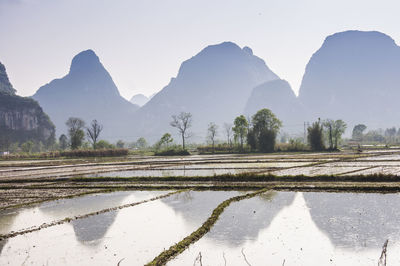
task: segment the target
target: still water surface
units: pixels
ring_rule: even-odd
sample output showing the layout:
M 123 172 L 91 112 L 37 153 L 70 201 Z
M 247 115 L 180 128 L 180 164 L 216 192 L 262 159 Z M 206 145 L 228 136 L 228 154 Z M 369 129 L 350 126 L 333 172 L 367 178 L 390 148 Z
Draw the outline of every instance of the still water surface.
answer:
M 172 261 L 168 265 L 193 265 L 201 252 L 202 265 L 235 265 L 247 265 L 245 259 L 252 265 L 376 265 L 380 256 L 383 243 L 388 239 L 387 265 L 400 265 L 400 194 L 350 193 L 280 192 L 270 191 L 259 196 L 231 204 L 223 213 L 211 231 Z M 163 250 L 178 242 L 195 230 L 209 217 L 213 209 L 224 200 L 244 192 L 205 192 L 184 192 L 156 201 L 98 215 L 11 238 L 0 243 L 0 265 L 116 265 L 121 260 L 120 265 L 142 265 L 151 260 Z M 53 220 L 137 201 L 153 197 L 166 192 L 115 192 L 117 193 L 93 195 L 67 200 L 46 203 L 33 207 L 14 210 L 14 215 L 1 213 L 0 228 L 3 232 L 39 224 L 47 220 Z
M 365 194 L 343 193 L 305 193 L 283 192 L 269 192 L 258 197 L 234 203 L 225 211 L 209 233 L 172 261 L 167 265 L 200 265 L 199 253 L 201 253 L 202 265 L 247 265 L 245 259 L 252 265 L 377 265 L 385 239 L 389 239 L 387 265 L 400 265 L 400 198 L 399 194 Z
M 22 235 L 0 242 L 0 265 L 91 265 L 115 265 L 123 259 L 120 265 L 142 265 L 151 260 L 161 252 L 182 239 L 200 226 L 208 217 L 216 206 L 225 199 L 238 195 L 240 192 L 184 192 L 159 200 L 127 208 L 73 221 L 69 223 L 51 227 L 32 233 Z M 18 213 L 14 219 L 17 224 L 19 220 Z M 7 222 L 14 228 L 13 221 Z M 123 204 L 124 198 L 119 200 Z

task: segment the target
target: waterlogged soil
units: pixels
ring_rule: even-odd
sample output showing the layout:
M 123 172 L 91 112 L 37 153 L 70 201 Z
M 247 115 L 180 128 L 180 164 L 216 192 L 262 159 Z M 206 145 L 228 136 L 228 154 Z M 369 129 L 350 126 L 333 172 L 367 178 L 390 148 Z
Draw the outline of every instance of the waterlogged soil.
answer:
M 378 265 L 384 242 L 389 239 L 387 250 L 387 265 L 400 265 L 400 230 L 398 206 L 400 205 L 400 194 L 394 194 L 332 193 L 268 192 L 259 196 L 231 204 L 223 213 L 210 232 L 166 265 L 264 265 L 273 265 Z
M 37 231 L 8 238 L 0 242 L 0 265 L 20 265 L 24 264 L 45 265 L 117 265 L 119 261 L 121 265 L 142 265 L 150 261 L 161 252 L 182 239 L 196 229 L 210 216 L 212 211 L 221 202 L 244 192 L 218 192 L 206 191 L 202 192 L 186 191 L 161 199 L 76 220 Z M 116 203 L 121 204 L 131 200 L 132 194 L 126 192 L 107 196 L 115 198 L 104 205 L 93 200 L 81 199 L 74 199 L 78 202 L 87 202 L 83 210 L 75 204 L 65 213 L 64 209 L 68 204 L 57 205 L 54 201 L 43 205 L 43 209 L 37 212 L 45 212 L 47 206 L 51 206 L 46 215 L 56 218 L 68 215 L 97 209 L 101 207 L 110 206 Z M 18 228 L 31 224 L 22 224 L 18 222 L 23 218 L 25 209 L 21 209 L 15 217 L 9 217 L 7 223 L 10 228 L 14 228 L 13 222 L 19 223 Z M 32 213 L 40 219 L 36 223 L 40 223 L 42 214 Z M 100 197 L 107 197 L 105 194 Z
M 48 200 L 85 193 L 92 193 L 105 188 L 110 189 L 131 189 L 154 186 L 158 188 L 163 185 L 166 189 L 173 185 L 172 189 L 179 187 L 210 186 L 245 186 L 250 183 L 244 178 L 243 182 L 237 180 L 235 184 L 225 184 L 199 181 L 195 183 L 174 181 L 162 183 L 162 181 L 155 182 L 143 180 L 139 181 L 130 180 L 115 182 L 106 178 L 121 177 L 125 178 L 134 177 L 210 177 L 229 174 L 243 176 L 247 174 L 259 175 L 271 174 L 279 176 L 290 176 L 303 175 L 307 176 L 334 175 L 356 175 L 385 174 L 400 175 L 400 150 L 381 150 L 367 151 L 360 153 L 348 151 L 344 152 L 322 153 L 290 153 L 201 155 L 164 157 L 150 156 L 131 156 L 116 158 L 93 158 L 73 159 L 0 161 L 0 209 L 16 205 Z M 87 178 L 84 183 L 77 181 L 76 177 L 81 178 Z M 104 182 L 101 177 L 105 177 Z M 396 185 L 400 188 L 400 183 Z
M 0 210 L 14 206 L 25 205 L 33 203 L 51 200 L 57 199 L 59 198 L 76 196 L 87 193 L 93 193 L 102 191 L 102 189 L 92 188 L 94 189 L 71 188 L 61 189 L 57 189 L 35 188 L 34 187 L 28 188 L 19 188 L 25 185 L 23 184 L 16 184 L 11 187 L 7 186 L 7 188 L 0 188 Z

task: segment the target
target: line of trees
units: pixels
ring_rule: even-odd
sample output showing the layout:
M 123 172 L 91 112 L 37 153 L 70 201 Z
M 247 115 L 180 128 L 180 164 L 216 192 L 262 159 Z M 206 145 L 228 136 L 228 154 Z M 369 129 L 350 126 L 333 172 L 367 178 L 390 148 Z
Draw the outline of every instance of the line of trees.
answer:
M 391 128 L 371 130 L 365 133 L 367 126 L 363 124 L 359 124 L 355 126 L 354 127 L 352 133 L 352 140 L 361 143 L 361 142 L 374 143 L 382 143 L 387 144 L 400 143 L 400 128 L 396 129 L 396 127 L 391 127 Z
M 312 125 L 307 128 L 307 134 L 308 132 L 307 138 L 311 149 L 317 151 L 326 150 L 325 141 L 328 145 L 328 150 L 337 150 L 340 143 L 342 139 L 342 135 L 343 135 L 347 127 L 346 123 L 342 120 L 337 120 L 327 119 L 322 122 L 319 118 L 318 121 L 313 122 Z

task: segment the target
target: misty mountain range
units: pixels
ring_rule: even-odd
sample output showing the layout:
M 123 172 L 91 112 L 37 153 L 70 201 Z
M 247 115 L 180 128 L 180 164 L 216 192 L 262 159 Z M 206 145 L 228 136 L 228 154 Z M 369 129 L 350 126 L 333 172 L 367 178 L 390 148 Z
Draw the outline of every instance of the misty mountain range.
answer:
M 283 122 L 283 131 L 294 133 L 302 132 L 304 121 L 314 121 L 319 118 L 342 119 L 348 123 L 348 129 L 359 123 L 364 123 L 371 128 L 394 126 L 398 123 L 397 110 L 397 100 L 400 95 L 400 47 L 388 36 L 379 32 L 347 31 L 328 36 L 319 50 L 314 53 L 307 65 L 298 96 L 295 95 L 289 83 L 277 76 L 262 59 L 254 55 L 249 47 L 241 48 L 231 41 L 209 46 L 181 64 L 177 77 L 171 79 L 170 83 L 150 99 L 143 95 L 135 95 L 130 102 L 124 99 L 120 94 L 110 75 L 92 50 L 81 52 L 73 58 L 69 73 L 63 78 L 54 80 L 40 88 L 32 97 L 37 100 L 56 126 L 58 136 L 66 132 L 65 121 L 72 116 L 81 117 L 88 123 L 94 118 L 104 125 L 103 138 L 113 141 L 120 139 L 135 140 L 142 136 L 151 141 L 158 140 L 165 132 L 176 133 L 169 123 L 172 115 L 183 111 L 193 113 L 193 125 L 191 129 L 195 141 L 204 141 L 208 123 L 213 122 L 220 126 L 221 132 L 223 123 L 232 123 L 236 116 L 242 114 L 250 116 L 262 108 L 270 108 Z

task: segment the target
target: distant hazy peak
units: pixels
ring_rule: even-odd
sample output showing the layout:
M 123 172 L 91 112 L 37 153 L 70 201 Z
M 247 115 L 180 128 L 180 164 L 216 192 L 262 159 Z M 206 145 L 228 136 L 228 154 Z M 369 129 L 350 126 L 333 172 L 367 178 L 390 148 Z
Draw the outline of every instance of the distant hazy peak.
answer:
M 385 47 L 397 47 L 395 41 L 389 36 L 381 32 L 377 31 L 366 31 L 350 30 L 336 33 L 326 37 L 324 42 L 320 50 L 329 49 L 333 48 L 337 49 L 340 47 L 344 49 L 352 49 L 355 47 L 376 47 L 377 49 L 381 49 Z
M 243 51 L 249 54 L 249 55 L 253 55 L 253 52 L 251 48 L 247 46 L 246 45 L 243 49 Z
M 214 51 L 218 52 L 227 51 L 238 51 L 242 49 L 236 44 L 232 42 L 226 41 L 227 42 L 218 43 L 220 44 L 209 45 L 203 49 L 200 53 Z
M 391 37 L 381 32 L 377 31 L 365 31 L 353 30 L 350 30 L 346 31 L 335 33 L 326 37 L 324 44 L 327 45 L 331 43 L 337 44 L 340 43 L 347 43 L 345 44 L 351 43 L 355 44 L 358 43 L 365 44 L 365 42 L 370 42 L 374 40 L 375 40 L 381 43 L 385 43 L 393 45 L 395 42 Z
M 15 94 L 15 90 L 10 82 L 4 65 L 0 62 L 0 91 L 1 93 L 5 93 L 13 95 Z
M 70 69 L 70 73 L 73 73 L 83 71 L 87 71 L 91 69 L 97 68 L 100 66 L 102 66 L 100 62 L 99 58 L 95 53 L 94 51 L 89 49 L 90 50 L 83 51 L 76 55 L 72 60 L 71 66 Z
M 269 69 L 264 60 L 254 55 L 252 51 L 249 47 L 240 48 L 237 44 L 228 41 L 217 44 L 210 45 L 201 50 L 199 53 L 182 63 L 178 73 L 177 80 L 182 80 L 189 77 L 190 78 L 196 77 L 200 80 L 204 79 L 206 76 L 215 78 L 226 75 L 227 71 L 231 71 L 228 75 L 236 75 L 235 71 L 253 73 L 251 74 L 259 80 L 255 82 L 260 84 L 263 82 L 274 79 L 278 79 L 279 77 Z
M 130 102 L 139 106 L 143 106 L 145 104 L 149 101 L 149 98 L 142 94 L 137 94 L 133 96 L 130 100 Z

